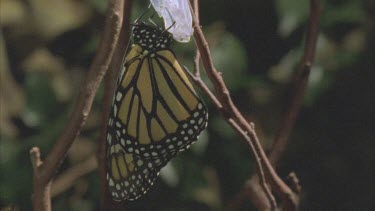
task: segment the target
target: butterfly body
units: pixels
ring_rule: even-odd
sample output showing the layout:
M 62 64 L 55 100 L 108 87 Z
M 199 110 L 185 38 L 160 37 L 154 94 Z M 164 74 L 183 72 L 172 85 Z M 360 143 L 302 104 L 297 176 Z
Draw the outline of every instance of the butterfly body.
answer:
M 107 146 L 106 150 L 107 160 L 106 164 L 108 188 L 114 201 L 133 200 L 143 195 L 151 187 L 161 168 L 167 164 L 177 153 L 186 149 L 197 140 L 200 133 L 207 125 L 207 112 L 205 106 L 196 93 L 170 47 L 172 40 L 172 35 L 158 28 L 147 25 L 142 22 L 133 24 L 133 45 L 127 54 L 119 79 L 113 102 L 107 129 Z

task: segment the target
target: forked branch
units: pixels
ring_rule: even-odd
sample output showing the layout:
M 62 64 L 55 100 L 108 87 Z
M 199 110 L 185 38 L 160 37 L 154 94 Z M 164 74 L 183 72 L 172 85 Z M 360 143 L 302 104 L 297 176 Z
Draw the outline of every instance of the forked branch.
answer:
M 108 7 L 104 31 L 96 54 L 87 74 L 85 82 L 80 91 L 77 102 L 69 119 L 57 140 L 43 162 L 40 158 L 40 153 L 38 148 L 34 147 L 30 152 L 32 162 L 34 167 L 33 178 L 34 187 L 32 199 L 33 201 L 33 209 L 36 211 L 46 211 L 51 210 L 50 189 L 51 183 L 54 176 L 64 159 L 68 150 L 80 132 L 89 114 L 94 97 L 101 81 L 108 68 L 110 62 L 119 36 L 122 23 L 124 0 L 110 0 Z
M 267 198 L 272 205 L 273 210 L 276 209 L 276 201 L 269 188 L 265 177 L 264 168 L 264 158 L 267 159 L 264 155 L 265 154 L 259 142 L 255 132 L 251 126 L 245 119 L 233 103 L 228 90 L 220 73 L 214 67 L 207 41 L 206 40 L 199 23 L 198 6 L 198 2 L 195 0 L 194 3 L 193 20 L 194 36 L 199 53 L 196 54 L 195 61 L 195 73 L 190 75 L 195 83 L 210 97 L 216 107 L 223 115 L 226 120 L 241 136 L 244 139 L 255 158 L 258 174 L 261 179 L 261 185 L 266 194 Z M 199 57 L 202 56 L 202 62 L 208 76 L 214 86 L 215 94 L 212 93 L 200 78 L 199 67 Z
M 314 58 L 315 51 L 319 27 L 319 19 L 321 12 L 319 0 L 310 0 L 310 13 L 306 35 L 304 51 L 300 64 L 297 69 L 293 84 L 294 84 L 290 101 L 286 111 L 281 121 L 279 128 L 269 155 L 269 158 L 272 165 L 275 166 L 288 145 L 289 136 L 293 127 L 294 127 L 297 116 L 301 108 L 308 79 L 311 68 Z M 228 206 L 229 210 L 236 210 L 246 198 L 249 198 L 259 210 L 268 210 L 270 206 L 269 202 L 259 195 L 265 194 L 259 191 L 260 189 L 258 181 L 259 179 L 257 175 L 253 175 L 244 185 L 242 189 Z M 293 172 L 289 174 L 289 182 L 296 198 L 296 203 L 288 203 L 288 201 L 282 201 L 284 206 L 282 207 L 286 210 L 293 210 L 297 209 L 298 203 L 298 196 L 301 190 L 297 176 Z

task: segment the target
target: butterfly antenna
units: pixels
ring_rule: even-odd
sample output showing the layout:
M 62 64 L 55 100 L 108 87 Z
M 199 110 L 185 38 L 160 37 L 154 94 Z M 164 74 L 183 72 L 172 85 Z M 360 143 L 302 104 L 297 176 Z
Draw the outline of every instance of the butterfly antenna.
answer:
M 171 14 L 167 8 L 166 9 L 171 20 L 173 20 L 173 23 L 170 25 L 172 26 L 170 26 L 163 31 L 162 34 L 169 30 L 170 29 L 174 26 L 175 26 L 176 22 L 173 18 Z

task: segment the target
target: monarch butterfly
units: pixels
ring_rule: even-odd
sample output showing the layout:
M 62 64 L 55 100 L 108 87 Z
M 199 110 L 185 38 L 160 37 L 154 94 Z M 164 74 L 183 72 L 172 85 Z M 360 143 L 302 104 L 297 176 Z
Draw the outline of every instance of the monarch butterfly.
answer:
M 195 91 L 171 49 L 172 37 L 170 33 L 155 26 L 148 25 L 144 22 L 136 21 L 133 25 L 132 33 L 133 43 L 125 58 L 117 84 L 107 128 L 106 161 L 106 174 L 108 189 L 114 201 L 134 200 L 145 194 L 153 184 L 161 168 L 179 152 L 186 149 L 197 140 L 200 133 L 207 125 L 208 116 L 206 107 Z

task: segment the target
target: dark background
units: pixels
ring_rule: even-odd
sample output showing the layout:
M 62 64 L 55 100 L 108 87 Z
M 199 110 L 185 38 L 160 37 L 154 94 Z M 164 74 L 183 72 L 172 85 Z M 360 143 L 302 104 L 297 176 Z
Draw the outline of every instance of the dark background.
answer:
M 375 105 L 374 83 L 375 75 L 375 2 L 371 0 L 322 0 L 323 10 L 315 63 L 310 78 L 303 107 L 291 136 L 291 143 L 276 169 L 284 180 L 290 171 L 296 172 L 302 186 L 301 210 L 325 210 L 329 211 L 374 210 L 374 205 Z M 75 101 L 84 76 L 92 59 L 102 31 L 106 2 L 101 0 L 74 0 L 54 1 L 32 0 L 2 0 L 1 4 L 0 59 L 1 87 L 0 92 L 1 120 L 0 165 L 0 210 L 13 206 L 17 210 L 31 210 L 32 173 L 28 152 L 32 146 L 40 146 L 43 156 L 47 153 L 67 120 Z M 292 76 L 301 56 L 309 6 L 308 1 L 291 0 L 269 1 L 254 0 L 248 1 L 205 0 L 200 2 L 201 23 L 210 46 L 216 67 L 222 73 L 236 104 L 249 120 L 255 123 L 257 133 L 266 150 L 270 148 L 282 114 L 286 107 Z M 238 192 L 247 178 L 252 175 L 253 158 L 239 136 L 227 125 L 206 97 L 202 95 L 209 107 L 210 115 L 209 126 L 200 139 L 192 148 L 175 159 L 163 171 L 154 188 L 142 199 L 128 204 L 128 210 L 222 210 Z M 98 210 L 99 187 L 97 170 L 78 179 L 71 188 L 53 198 L 53 210 Z M 58 174 L 83 161 L 95 152 L 99 129 L 102 90 L 99 90 L 89 118 L 80 136 L 75 142 Z M 173 48 L 182 64 L 192 68 L 194 49 L 194 43 L 175 44 Z M 133 10 L 133 20 L 147 7 L 148 1 L 136 1 Z M 250 202 L 246 201 L 241 210 L 254 210 Z

